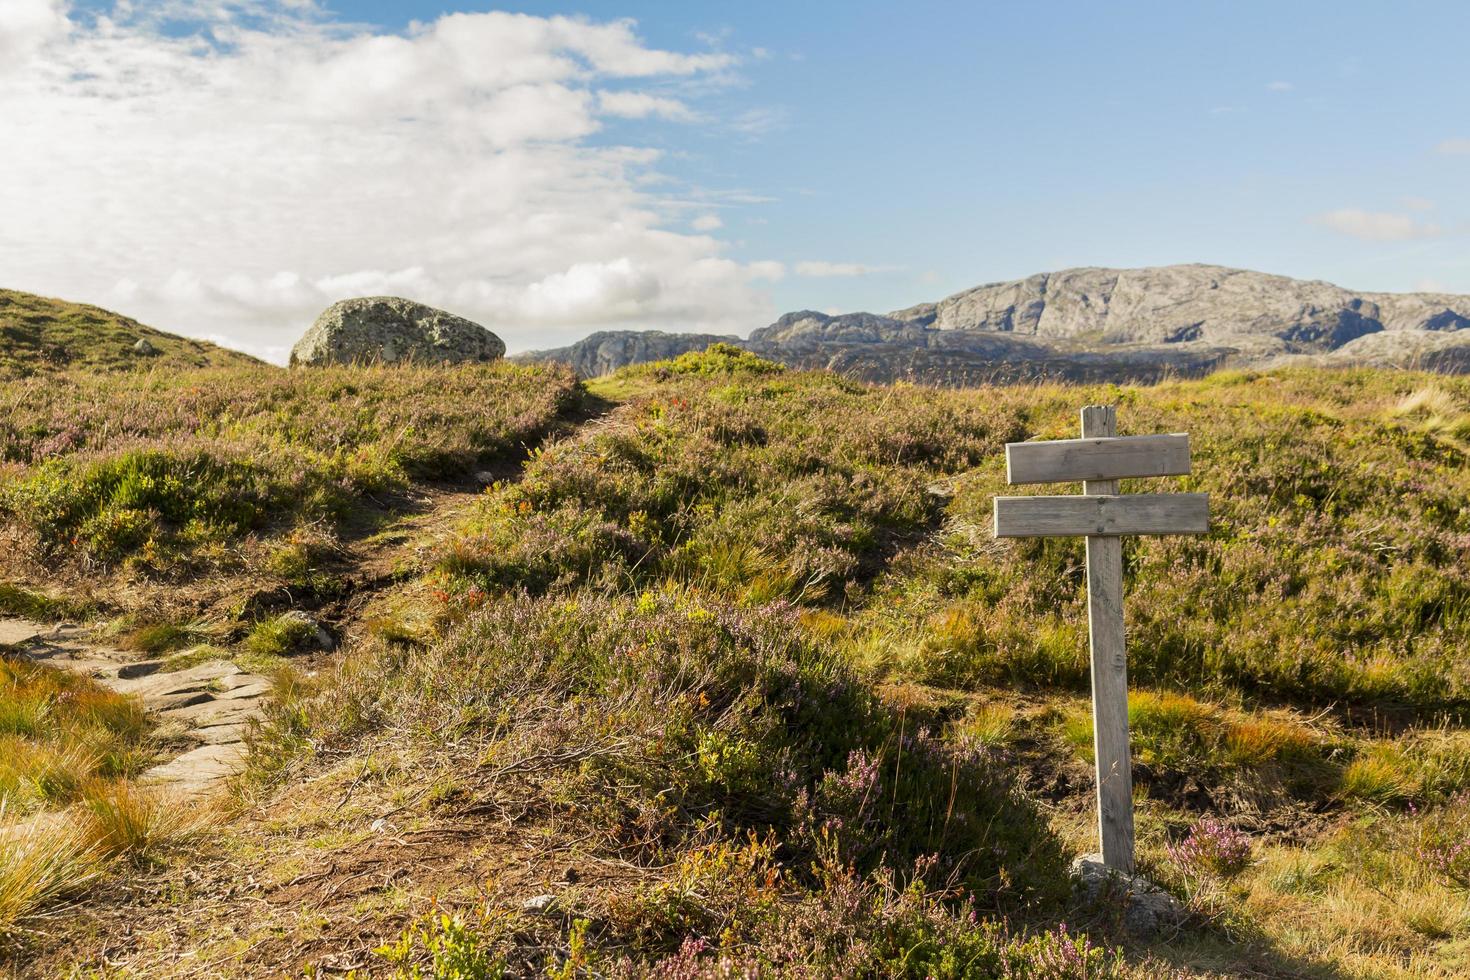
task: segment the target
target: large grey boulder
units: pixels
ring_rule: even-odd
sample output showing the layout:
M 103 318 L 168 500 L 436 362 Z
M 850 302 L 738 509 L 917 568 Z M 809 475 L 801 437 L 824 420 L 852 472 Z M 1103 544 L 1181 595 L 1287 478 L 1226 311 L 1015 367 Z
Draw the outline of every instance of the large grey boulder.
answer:
M 292 350 L 289 363 L 294 367 L 336 364 L 433 364 L 499 360 L 505 353 L 505 345 L 496 335 L 472 321 L 413 301 L 396 297 L 366 297 L 338 301 L 323 312 Z

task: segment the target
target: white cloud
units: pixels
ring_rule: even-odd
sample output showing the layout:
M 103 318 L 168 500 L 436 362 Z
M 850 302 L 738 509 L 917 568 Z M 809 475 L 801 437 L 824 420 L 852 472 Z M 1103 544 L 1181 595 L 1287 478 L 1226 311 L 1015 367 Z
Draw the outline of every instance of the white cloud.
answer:
M 1435 202 L 1427 198 L 1419 196 L 1407 196 L 1400 199 L 1400 203 L 1405 209 L 1418 212 L 1428 212 L 1435 210 Z
M 1402 241 L 1437 237 L 1444 234 L 1444 229 L 1437 224 L 1419 221 L 1410 215 L 1387 212 L 1372 212 L 1359 209 L 1348 208 L 1331 211 L 1315 216 L 1314 220 L 1319 224 L 1341 234 L 1368 241 Z
M 600 108 L 606 114 L 628 118 L 640 119 L 654 117 L 683 122 L 694 122 L 698 116 L 681 100 L 634 91 L 601 91 L 599 95 Z
M 1278 80 L 1270 82 L 1266 86 L 1267 90 L 1275 92 L 1288 92 L 1293 90 L 1294 86 L 1291 82 Z
M 787 126 L 789 122 L 789 112 L 783 107 L 762 107 L 744 111 L 730 123 L 730 129 L 748 138 L 755 139 Z
M 1470 155 L 1470 138 L 1454 138 L 1444 140 L 1435 147 L 1438 153 L 1450 155 Z
M 798 275 L 808 277 L 858 277 L 871 274 L 897 271 L 898 266 L 873 266 L 855 263 L 841 263 L 814 260 L 798 262 L 794 268 Z
M 0 7 L 0 77 L 19 72 L 28 66 L 43 45 L 63 34 L 69 26 L 61 0 L 6 0 Z
M 717 230 L 723 227 L 723 221 L 718 215 L 711 213 L 708 213 L 697 216 L 691 223 L 691 227 L 696 231 L 707 232 Z
M 8 286 L 115 306 L 163 329 L 217 337 L 278 358 L 326 304 L 352 294 L 397 293 L 451 309 L 496 329 L 513 349 L 560 343 L 595 327 L 629 325 L 739 331 L 771 319 L 771 304 L 761 285 L 785 274 L 779 263 L 733 262 L 706 227 L 684 234 L 669 227 L 688 218 L 682 204 L 657 197 L 656 150 L 585 143 L 608 116 L 696 119 L 687 102 L 735 63 L 729 54 L 658 51 L 640 42 L 633 23 L 499 13 L 453 14 L 393 35 L 332 23 L 308 0 L 254 0 L 150 5 L 146 16 L 124 1 L 98 19 L 68 24 L 56 3 L 0 0 L 0 62 L 23 46 L 30 65 L 0 86 L 7 149 L 0 159 L 0 262 Z M 667 95 L 603 87 L 642 78 Z M 196 23 L 190 30 L 162 21 L 181 12 Z

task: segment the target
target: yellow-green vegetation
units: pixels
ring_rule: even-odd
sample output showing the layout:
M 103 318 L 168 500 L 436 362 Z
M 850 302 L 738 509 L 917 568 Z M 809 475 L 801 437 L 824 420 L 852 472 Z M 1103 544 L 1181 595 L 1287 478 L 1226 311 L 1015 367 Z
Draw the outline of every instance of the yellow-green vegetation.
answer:
M 415 488 L 427 482 L 463 483 L 478 467 L 512 461 L 557 424 L 581 396 L 568 372 L 503 365 L 440 369 L 286 371 L 138 327 L 100 312 L 0 293 L 0 322 L 18 360 L 33 367 L 0 382 L 0 524 L 8 542 L 0 568 L 0 615 L 42 621 L 113 616 L 98 640 L 166 659 L 164 670 L 230 655 L 261 670 L 306 647 L 319 628 L 290 605 L 336 598 L 347 586 L 328 566 L 345 541 L 413 510 Z M 172 746 L 158 744 L 139 705 L 83 678 L 8 655 L 0 661 L 0 831 L 6 850 L 0 892 L 0 937 L 15 935 L 109 867 L 149 864 L 197 828 L 197 807 L 182 807 L 128 781 Z M 108 360 L 123 331 L 149 338 L 156 353 L 142 356 L 169 370 L 100 372 L 132 362 Z M 214 594 L 244 598 L 200 616 Z M 57 351 L 43 366 L 27 344 Z
M 240 546 L 248 539 L 281 538 L 281 550 L 258 547 L 260 565 L 291 581 L 309 572 L 308 542 L 328 534 L 372 498 L 406 489 L 414 480 L 463 478 L 480 465 L 515 456 L 547 430 L 576 397 L 571 377 L 560 370 L 499 365 L 457 368 L 335 369 L 290 372 L 265 366 L 169 373 L 87 374 L 12 382 L 0 391 L 7 404 L 0 429 L 0 518 L 24 539 L 26 554 L 35 561 L 91 569 L 124 566 L 140 574 L 157 576 L 236 568 L 249 556 Z
M 414 732 L 422 751 L 464 753 L 477 774 L 444 798 L 575 817 L 573 828 L 609 827 L 603 848 L 669 870 L 652 889 L 621 897 L 549 942 L 592 972 L 728 972 L 962 976 L 1084 976 L 1073 955 L 1054 947 L 1063 921 L 1088 922 L 1096 940 L 1119 944 L 1133 959 L 1084 974 L 1183 967 L 1352 976 L 1454 975 L 1470 935 L 1462 901 L 1470 828 L 1456 816 L 1470 787 L 1469 674 L 1457 653 L 1470 641 L 1470 479 L 1454 418 L 1470 410 L 1470 384 L 1387 372 L 1232 374 L 1147 388 L 1014 387 L 969 391 L 867 386 L 767 365 L 731 348 L 620 372 L 594 389 L 619 405 L 606 420 L 535 451 L 519 480 L 494 487 L 441 548 L 436 582 L 440 635 L 403 644 L 381 635 L 285 701 L 264 779 L 316 765 L 311 757 Z M 1080 404 L 1117 401 L 1125 432 L 1189 431 L 1196 473 L 1167 487 L 1211 493 L 1214 525 L 1206 537 L 1130 539 L 1125 553 L 1144 868 L 1191 901 L 1195 917 L 1176 943 L 1140 944 L 1059 886 L 1066 852 L 1090 848 L 1091 744 L 1081 541 L 992 541 L 989 500 L 1002 490 L 1005 441 L 1073 436 Z M 425 965 L 458 949 L 487 977 L 507 968 L 524 921 L 502 909 L 424 918 L 382 951 L 386 963 Z M 1398 879 L 1410 840 L 1450 871 Z M 684 879 L 715 847 L 724 878 L 692 886 Z M 1282 866 L 1312 868 L 1330 890 L 1303 888 Z M 967 950 L 963 963 L 920 953 L 930 944 Z M 1035 959 L 996 966 L 1017 950 L 1047 946 Z M 1381 918 L 1371 930 L 1360 919 L 1363 904 Z
M 7 656 L 0 658 L 0 940 L 20 936 L 59 901 L 75 895 L 101 875 L 110 861 L 149 862 L 193 832 L 198 817 L 127 782 L 153 759 L 156 749 L 149 736 L 149 723 L 137 701 L 107 690 L 86 678 Z
M 202 341 L 189 339 L 147 327 L 127 317 L 95 307 L 0 288 L 0 377 L 48 376 L 67 369 L 102 371 L 161 369 L 167 371 L 193 368 L 238 366 L 259 363 L 254 357 Z M 140 340 L 148 342 L 143 352 L 135 349 Z
M 10 816 L 68 804 L 78 798 L 91 780 L 133 775 L 150 760 L 147 741 L 148 721 L 136 702 L 107 690 L 83 677 L 8 656 L 0 656 L 0 795 Z
M 1060 978 L 1195 975 L 1453 978 L 1470 969 L 1470 666 L 1470 472 L 1464 440 L 1470 381 L 1375 371 L 1233 373 L 1148 387 L 1021 386 L 960 391 L 860 385 L 828 374 L 795 372 L 720 346 L 604 379 L 583 394 L 609 403 L 596 422 L 554 430 L 559 408 L 520 409 L 529 457 L 432 538 L 433 570 L 372 617 L 341 655 L 283 674 L 244 787 L 250 806 L 284 801 L 271 829 L 237 837 L 253 878 L 289 888 L 371 855 L 370 863 L 251 934 L 263 971 L 312 971 L 337 951 L 332 923 L 348 919 L 381 945 L 355 968 L 381 976 L 863 976 Z M 1181 929 L 1148 939 L 1127 933 L 1114 902 L 1090 903 L 1067 884 L 1067 859 L 1094 846 L 1083 542 L 1065 539 L 996 542 L 989 533 L 991 501 L 1004 487 L 1005 442 L 1075 436 L 1079 405 L 1118 402 L 1123 433 L 1190 432 L 1195 474 L 1123 487 L 1210 492 L 1213 529 L 1199 538 L 1130 538 L 1124 548 L 1141 868 L 1190 903 Z M 261 498 L 291 460 L 360 495 L 380 492 L 321 443 L 320 385 L 460 387 L 452 401 L 486 406 L 495 371 L 425 373 L 321 372 L 235 433 L 279 432 L 300 415 L 302 436 L 263 454 Z M 254 560 L 282 581 L 310 583 L 332 553 L 331 506 L 294 510 Z M 401 838 L 416 837 L 401 860 L 425 886 L 339 901 L 335 890 L 359 879 L 398 881 L 383 869 Z M 478 464 L 458 436 L 454 452 L 400 457 L 388 486 Z M 153 536 L 171 562 L 200 562 L 208 551 L 164 519 Z M 241 620 L 262 657 L 289 646 L 271 610 Z M 401 402 L 362 393 L 357 422 L 396 432 Z M 101 556 L 31 523 L 23 525 L 77 562 Z M 428 858 L 436 833 L 471 842 Z M 137 544 L 120 560 L 164 574 Z M 525 899 L 550 891 L 554 914 L 527 910 Z M 43 468 L 27 457 L 13 486 L 27 486 Z M 215 542 L 258 534 L 242 523 Z M 166 425 L 148 438 L 174 451 Z

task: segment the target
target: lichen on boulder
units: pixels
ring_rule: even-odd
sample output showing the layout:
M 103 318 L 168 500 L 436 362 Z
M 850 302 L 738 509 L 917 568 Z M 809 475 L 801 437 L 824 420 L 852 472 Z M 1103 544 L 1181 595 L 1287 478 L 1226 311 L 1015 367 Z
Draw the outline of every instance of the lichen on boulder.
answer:
M 426 305 L 398 297 L 365 297 L 339 301 L 323 312 L 290 352 L 291 367 L 336 364 L 435 364 L 498 360 L 505 354 L 505 344 L 492 332 L 469 320 Z

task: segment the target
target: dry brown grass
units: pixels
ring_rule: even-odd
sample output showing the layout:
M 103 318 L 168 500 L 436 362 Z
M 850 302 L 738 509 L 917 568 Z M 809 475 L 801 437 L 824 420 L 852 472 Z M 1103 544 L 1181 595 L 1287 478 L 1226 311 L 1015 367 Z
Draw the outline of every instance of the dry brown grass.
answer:
M 77 895 L 100 876 L 102 868 L 100 858 L 84 831 L 75 823 L 64 817 L 35 818 L 19 823 L 8 821 L 4 805 L 0 801 L 0 940 L 15 940 L 34 928 L 37 922 L 56 913 L 59 903 Z

